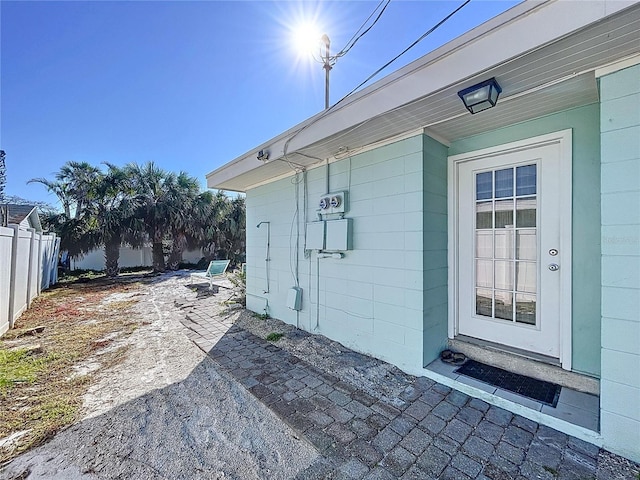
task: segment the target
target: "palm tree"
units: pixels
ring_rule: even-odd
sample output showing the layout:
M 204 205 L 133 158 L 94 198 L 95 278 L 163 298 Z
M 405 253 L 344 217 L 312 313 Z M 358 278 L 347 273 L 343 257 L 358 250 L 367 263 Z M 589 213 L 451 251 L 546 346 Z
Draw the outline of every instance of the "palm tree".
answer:
M 125 171 L 111 164 L 107 164 L 107 174 L 100 174 L 99 179 L 86 194 L 86 199 L 90 200 L 86 207 L 86 211 L 90 213 L 89 229 L 93 244 L 97 245 L 104 244 L 105 266 L 105 272 L 108 277 L 116 277 L 119 272 L 119 259 L 120 247 L 124 241 L 134 245 L 140 243 L 140 235 L 135 235 L 139 228 L 134 217 L 136 204 L 132 185 Z
M 142 166 L 135 164 L 129 164 L 125 169 L 126 174 L 131 178 L 135 192 L 135 201 L 137 205 L 137 217 L 143 222 L 145 231 L 152 244 L 152 259 L 154 272 L 165 272 L 165 267 L 163 241 L 170 235 L 173 225 L 178 230 L 186 231 L 189 220 L 191 198 L 197 196 L 197 181 L 183 172 L 179 174 L 169 173 L 156 166 L 154 162 L 149 162 Z
M 166 195 L 164 185 L 168 173 L 162 169 L 156 166 L 154 162 L 149 162 L 142 166 L 132 163 L 126 166 L 124 170 L 131 181 L 135 193 L 136 211 L 135 216 L 143 223 L 143 228 L 152 244 L 152 259 L 154 271 L 161 272 L 165 270 L 163 249 L 162 242 L 164 234 L 163 224 L 166 218 L 164 199 Z
M 51 181 L 44 178 L 34 178 L 27 181 L 27 183 L 40 183 L 44 185 L 50 193 L 54 193 L 58 198 L 62 206 L 64 214 L 67 219 L 71 219 L 71 206 L 74 201 L 69 192 L 68 184 L 58 181 Z
M 85 162 L 68 161 L 60 170 L 56 175 L 57 180 L 66 184 L 68 188 L 69 194 L 75 201 L 75 218 L 80 218 L 86 205 L 91 202 L 91 196 L 96 182 L 101 175 L 100 169 Z
M 219 228 L 221 235 L 221 243 L 220 247 L 226 258 L 230 259 L 232 264 L 236 265 L 244 261 L 245 257 L 246 245 L 245 239 L 246 231 L 246 216 L 245 201 L 244 197 L 239 196 L 233 199 L 227 199 L 227 205 Z
M 179 264 L 182 260 L 182 255 L 187 244 L 192 244 L 194 239 L 198 237 L 197 226 L 195 220 L 199 198 L 199 185 L 197 179 L 189 176 L 185 172 L 181 172 L 176 176 L 170 176 L 165 184 L 168 191 L 171 203 L 182 206 L 180 209 L 169 209 L 172 213 L 169 219 L 172 242 L 172 247 L 168 262 L 168 267 L 172 270 L 177 270 Z
M 54 214 L 45 215 L 44 220 L 50 230 L 54 231 L 60 239 L 60 251 L 67 251 L 71 258 L 75 258 L 87 253 L 96 248 L 96 245 L 94 237 L 89 230 L 85 218 L 76 219 L 67 217 L 65 213 Z
M 51 192 L 57 196 L 63 208 L 66 218 L 80 219 L 83 213 L 84 208 L 90 200 L 89 196 L 95 182 L 98 178 L 100 174 L 100 169 L 92 166 L 86 162 L 80 162 L 70 161 L 61 167 L 59 172 L 55 176 L 56 180 L 52 181 L 44 178 L 33 178 L 26 183 L 41 183 Z M 73 208 L 73 217 L 71 212 Z
M 201 195 L 207 197 L 206 208 L 196 216 L 196 222 L 200 230 L 201 240 L 207 259 L 230 259 L 231 263 L 235 265 L 244 261 L 246 220 L 244 197 L 230 198 L 222 191 L 218 191 L 215 195 L 207 191 Z

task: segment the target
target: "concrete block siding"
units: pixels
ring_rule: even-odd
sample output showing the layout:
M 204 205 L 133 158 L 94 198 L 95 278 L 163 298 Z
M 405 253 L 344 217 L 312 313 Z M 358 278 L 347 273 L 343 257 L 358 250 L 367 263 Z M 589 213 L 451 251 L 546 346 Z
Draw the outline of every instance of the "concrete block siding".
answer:
M 447 162 L 448 148 L 429 137 L 424 137 L 424 167 L 423 171 L 424 205 L 423 261 L 424 275 L 424 322 L 423 341 L 424 345 L 423 364 L 426 365 L 435 359 L 441 350 L 446 347 L 448 323 L 448 283 L 447 246 L 448 242 L 447 203 Z
M 427 203 L 423 192 L 424 136 L 417 136 L 331 163 L 329 167 L 329 191 L 348 191 L 348 211 L 345 216 L 353 221 L 353 250 L 346 252 L 343 259 L 326 258 L 318 260 L 316 252 L 304 255 L 304 234 L 299 241 L 299 284 L 303 289 L 303 308 L 299 313 L 285 307 L 287 290 L 295 284 L 291 269 L 295 269 L 296 189 L 291 177 L 249 190 L 247 194 L 247 305 L 252 310 L 262 314 L 267 301 L 269 315 L 336 340 L 348 346 L 408 369 L 423 367 L 424 247 L 424 230 L 426 222 L 431 221 L 427 207 L 446 213 L 446 159 L 442 184 L 433 200 Z M 316 221 L 317 202 L 326 189 L 327 165 L 307 171 L 307 221 Z M 254 228 L 261 221 L 270 221 L 269 293 L 263 293 L 266 289 L 266 272 L 265 263 L 267 227 Z M 442 259 L 439 252 L 434 252 L 438 258 L 431 275 L 439 281 L 446 281 L 446 273 L 438 275 L 446 265 L 446 251 Z M 299 185 L 299 230 L 304 233 L 303 188 Z M 443 224 L 445 235 L 434 232 L 446 248 L 446 214 Z M 441 340 L 446 342 L 446 317 L 444 317 L 444 334 Z
M 636 461 L 640 461 L 640 235 L 640 64 L 606 75 L 600 79 L 601 107 L 601 161 L 602 272 L 601 431 L 607 448 L 620 452 Z

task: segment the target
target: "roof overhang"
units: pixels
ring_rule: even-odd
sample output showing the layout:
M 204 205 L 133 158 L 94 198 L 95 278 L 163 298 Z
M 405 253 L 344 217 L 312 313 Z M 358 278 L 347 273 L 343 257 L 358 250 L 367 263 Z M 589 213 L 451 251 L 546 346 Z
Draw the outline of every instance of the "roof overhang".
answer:
M 598 94 L 595 70 L 615 62 L 640 55 L 640 1 L 600 0 L 577 2 L 552 0 L 548 1 L 526 1 L 481 25 L 337 104 L 208 174 L 207 187 L 236 191 L 244 191 L 293 173 L 292 166 L 307 168 L 325 160 L 344 156 L 373 144 L 411 133 L 424 132 L 445 144 L 455 140 L 566 109 L 597 102 Z M 497 106 L 476 115 L 469 114 L 456 94 L 460 89 L 494 76 L 504 89 Z M 269 150 L 270 158 L 266 163 L 257 159 L 258 150 Z

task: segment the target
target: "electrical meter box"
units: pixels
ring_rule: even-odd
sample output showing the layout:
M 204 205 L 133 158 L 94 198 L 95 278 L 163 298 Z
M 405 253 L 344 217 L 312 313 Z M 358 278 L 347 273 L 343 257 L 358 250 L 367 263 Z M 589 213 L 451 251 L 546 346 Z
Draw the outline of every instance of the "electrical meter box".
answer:
M 351 229 L 352 231 L 351 219 L 342 219 L 336 220 L 326 221 L 325 250 L 330 251 L 344 251 L 353 249 L 351 240 L 352 236 Z
M 323 250 L 325 247 L 325 221 L 320 221 L 316 222 L 306 223 L 306 244 L 305 248 L 308 250 Z
M 347 205 L 347 191 L 328 193 L 321 196 L 318 202 L 319 212 L 321 215 L 334 214 L 344 214 L 348 210 Z

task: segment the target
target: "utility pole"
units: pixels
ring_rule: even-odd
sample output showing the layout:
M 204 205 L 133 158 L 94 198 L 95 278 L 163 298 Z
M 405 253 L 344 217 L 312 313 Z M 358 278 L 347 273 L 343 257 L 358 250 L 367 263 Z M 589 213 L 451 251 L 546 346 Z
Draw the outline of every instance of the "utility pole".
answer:
M 330 71 L 332 68 L 330 61 L 330 40 L 327 34 L 323 34 L 321 38 L 324 43 L 325 47 L 325 52 L 324 63 L 323 67 L 325 70 L 325 110 L 329 108 L 329 83 Z

